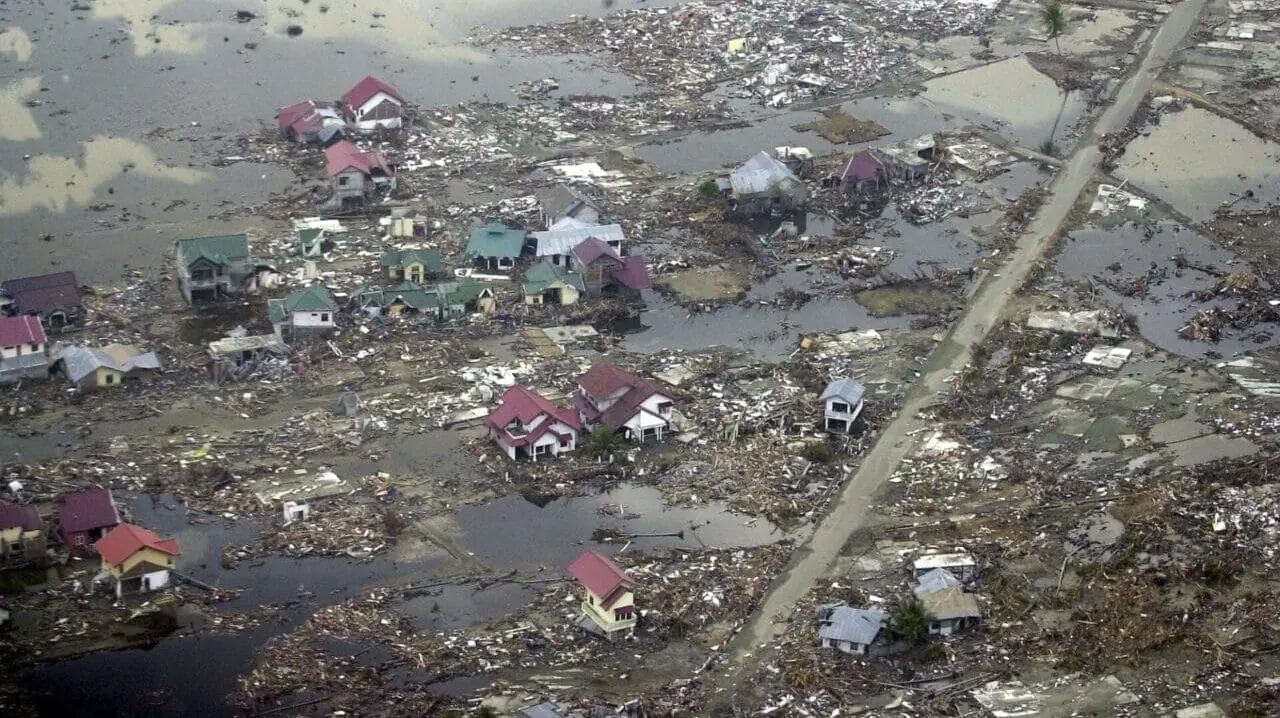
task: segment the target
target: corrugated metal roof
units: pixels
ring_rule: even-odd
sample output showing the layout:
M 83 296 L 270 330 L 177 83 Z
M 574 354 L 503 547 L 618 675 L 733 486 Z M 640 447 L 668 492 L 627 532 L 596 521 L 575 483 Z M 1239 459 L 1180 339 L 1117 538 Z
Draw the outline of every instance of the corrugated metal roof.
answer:
M 27 344 L 46 344 L 46 336 L 38 318 L 31 316 L 25 315 L 14 317 L 0 317 L 0 347 L 14 347 Z
M 884 612 L 851 608 L 847 606 L 833 608 L 819 630 L 819 638 L 848 642 L 856 644 L 869 645 L 875 641 L 888 615 Z
M 493 223 L 472 231 L 465 252 L 466 256 L 516 258 L 522 253 L 526 231 L 517 229 L 512 229 L 498 223 Z
M 913 590 L 918 597 L 924 594 L 952 587 L 962 586 L 962 582 L 949 571 L 944 568 L 935 568 L 921 575 L 918 580 L 919 585 Z
M 981 618 L 981 612 L 976 597 L 972 594 L 966 593 L 957 585 L 939 590 L 925 593 L 919 597 L 926 611 L 937 620 L 947 620 L 959 618 Z
M 560 712 L 556 706 L 548 701 L 540 704 L 532 706 L 520 710 L 516 713 L 517 718 L 564 718 L 564 714 Z
M 733 190 L 740 195 L 749 195 L 767 193 L 780 183 L 799 183 L 799 181 L 785 164 L 762 150 L 730 174 L 730 183 Z
M 601 225 L 590 225 L 571 220 L 580 227 L 569 225 L 567 220 L 559 224 L 556 229 L 531 233 L 536 241 L 536 256 L 567 255 L 579 244 L 589 238 L 593 237 L 607 243 L 616 242 L 621 243 L 624 239 L 624 234 L 621 226 L 617 224 Z
M 819 399 L 824 402 L 830 398 L 840 398 L 852 406 L 856 406 L 864 398 L 865 388 L 859 383 L 847 377 L 830 382 Z
M 183 264 L 188 265 L 194 260 L 200 257 L 205 257 L 218 264 L 225 264 L 231 261 L 246 259 L 249 254 L 249 243 L 247 235 L 243 234 L 189 238 L 178 240 L 177 245 L 178 254 Z
M 106 368 L 125 373 L 138 369 L 159 369 L 161 365 L 159 358 L 154 352 L 139 352 L 128 356 L 129 348 L 118 345 L 111 345 L 103 349 L 97 349 L 74 346 L 65 347 L 59 350 L 55 360 L 63 363 L 65 372 L 70 380 L 77 383 L 100 368 Z

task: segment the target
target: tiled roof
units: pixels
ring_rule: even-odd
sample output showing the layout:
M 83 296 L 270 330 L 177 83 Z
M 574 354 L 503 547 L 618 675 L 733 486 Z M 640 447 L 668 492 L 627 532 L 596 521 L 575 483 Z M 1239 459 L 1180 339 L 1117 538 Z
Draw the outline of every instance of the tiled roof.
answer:
M 855 644 L 869 645 L 875 641 L 888 615 L 879 611 L 856 609 L 846 606 L 840 606 L 833 609 L 830 614 L 820 627 L 818 632 L 820 638 L 848 642 Z
M 586 267 L 602 257 L 605 257 L 620 264 L 621 258 L 613 248 L 597 238 L 591 237 L 578 244 L 572 251 L 572 255 L 579 265 Z
M 539 416 L 545 414 L 576 430 L 581 430 L 581 425 L 578 419 L 571 411 L 557 407 L 539 394 L 522 386 L 513 386 L 504 393 L 500 405 L 488 416 L 488 424 L 495 429 L 502 430 L 515 419 L 526 426 Z
M 97 551 L 108 564 L 118 566 L 131 556 L 144 548 L 149 548 L 171 556 L 181 556 L 181 551 L 175 539 L 162 539 L 152 531 L 135 525 L 124 523 L 119 525 L 95 544 Z
M 593 366 L 578 379 L 579 386 L 591 397 L 598 400 L 607 398 L 623 388 L 635 387 L 641 382 L 639 378 L 615 366 L 607 364 L 598 364 Z
M 342 102 L 350 108 L 358 109 L 380 92 L 384 92 L 400 103 L 404 102 L 403 98 L 397 90 L 389 84 L 370 75 L 366 77 L 350 89 L 342 98 Z

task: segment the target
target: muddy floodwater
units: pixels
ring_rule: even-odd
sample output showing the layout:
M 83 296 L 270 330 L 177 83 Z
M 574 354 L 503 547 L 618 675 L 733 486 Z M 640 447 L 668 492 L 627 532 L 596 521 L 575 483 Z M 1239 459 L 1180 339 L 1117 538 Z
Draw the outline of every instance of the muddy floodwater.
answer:
M 1139 188 L 1156 196 L 1196 223 L 1208 219 L 1220 205 L 1237 201 L 1236 210 L 1256 209 L 1280 200 L 1280 145 L 1260 138 L 1242 126 L 1196 106 L 1161 113 L 1158 124 L 1131 141 L 1119 159 L 1118 173 Z

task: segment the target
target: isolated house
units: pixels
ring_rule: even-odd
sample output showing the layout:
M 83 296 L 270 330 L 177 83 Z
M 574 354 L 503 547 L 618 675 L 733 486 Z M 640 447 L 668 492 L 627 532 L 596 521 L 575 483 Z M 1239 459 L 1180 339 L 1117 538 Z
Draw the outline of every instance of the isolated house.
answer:
M 513 386 L 504 393 L 499 407 L 489 414 L 487 421 L 490 436 L 513 461 L 522 458 L 537 459 L 574 451 L 582 425 L 572 411 L 557 407 L 532 390 L 519 386 Z
M 525 230 L 511 229 L 499 223 L 493 223 L 474 230 L 470 235 L 465 251 L 465 255 L 472 258 L 486 270 L 504 271 L 512 269 L 523 251 L 525 239 Z
M 380 129 L 399 129 L 402 125 L 405 102 L 400 93 L 390 85 L 372 76 L 367 76 L 342 96 L 342 105 L 349 120 L 355 128 L 363 132 L 368 132 Z
M 109 489 L 101 488 L 60 495 L 55 501 L 55 526 L 58 534 L 71 553 L 83 554 L 87 552 L 108 532 L 121 523 L 120 514 Z
M 444 266 L 440 251 L 436 249 L 419 249 L 415 250 L 403 250 L 384 253 L 381 259 L 381 266 L 386 270 L 388 278 L 392 280 L 423 283 L 433 276 L 442 273 Z
M 281 299 L 268 299 L 268 315 L 277 335 L 283 338 L 286 333 L 294 337 L 323 334 L 333 330 L 336 326 L 337 303 L 327 288 L 320 284 L 314 284 L 293 292 Z
M 834 648 L 843 652 L 858 655 L 866 655 L 872 651 L 872 647 L 880 640 L 885 621 L 889 617 L 885 612 L 857 609 L 844 605 L 824 608 L 820 613 L 818 635 L 823 648 Z
M 619 432 L 629 440 L 639 442 L 661 439 L 669 429 L 675 401 L 666 390 L 654 382 L 639 378 L 611 365 L 597 364 L 578 379 L 578 390 L 573 399 L 573 404 L 584 426 L 594 430 L 602 426 L 607 426 Z
M 254 275 L 254 267 L 249 254 L 249 244 L 247 234 L 191 238 L 179 240 L 175 243 L 175 259 L 179 288 L 185 300 L 191 305 L 214 302 L 244 293 L 246 282 Z
M 981 622 L 981 611 L 975 596 L 965 592 L 960 586 L 952 586 L 938 590 L 926 592 L 918 596 L 925 610 L 933 619 L 929 627 L 929 634 L 934 635 L 948 636 L 953 633 L 974 628 Z
M 322 228 L 309 227 L 309 228 L 296 228 L 299 255 L 305 258 L 317 258 L 323 255 L 327 239 L 326 231 Z
M 12 317 L 0 317 L 0 385 L 11 384 L 27 378 L 36 379 L 47 377 L 50 363 L 47 341 L 43 327 L 37 318 L 29 315 L 23 315 Z
M 523 287 L 523 293 L 526 305 L 538 305 L 565 306 L 575 304 L 587 291 L 581 275 L 545 259 L 533 265 L 526 271 Z
M 845 378 L 832 381 L 826 388 L 820 398 L 824 405 L 825 429 L 830 432 L 847 433 L 852 430 L 864 407 L 864 398 L 865 390 L 863 385 L 850 379 Z
M 852 196 L 859 196 L 878 191 L 887 185 L 889 180 L 889 172 L 885 163 L 874 150 L 865 149 L 851 156 L 841 176 L 841 186 L 846 194 Z
M 118 386 L 129 380 L 139 380 L 149 377 L 161 369 L 161 361 L 156 353 L 143 351 L 138 347 L 116 344 L 111 344 L 99 349 L 74 346 L 62 347 L 55 356 L 55 369 L 62 372 L 70 383 L 80 389 L 94 389 Z
M 35 316 L 46 328 L 55 329 L 77 323 L 84 317 L 80 296 L 80 290 L 73 272 L 68 271 L 8 280 L 0 284 L 0 293 L 3 297 L 4 314 L 12 316 Z
M 586 550 L 568 565 L 570 573 L 583 586 L 584 596 L 581 606 L 583 617 L 581 625 L 586 629 L 603 635 L 610 640 L 633 632 L 637 621 L 637 612 L 634 599 L 635 580 L 610 559 L 592 550 Z
M 966 552 L 956 552 L 954 553 L 940 553 L 926 554 L 918 557 L 911 563 L 912 577 L 918 580 L 935 569 L 944 569 L 965 584 L 977 576 L 977 566 L 973 556 Z
M 175 558 L 181 555 L 181 551 L 175 539 L 162 539 L 152 531 L 132 524 L 122 523 L 113 529 L 95 545 L 102 560 L 102 567 L 119 598 L 126 594 L 144 593 L 161 589 L 169 585 Z
M 283 137 L 302 144 L 316 144 L 325 145 L 342 136 L 346 122 L 331 103 L 318 100 L 308 100 L 278 109 L 276 116 L 277 122 Z
M 34 507 L 0 501 L 0 567 L 16 567 L 42 559 L 46 552 L 46 542 L 41 518 Z
M 589 238 L 595 238 L 605 243 L 617 255 L 621 254 L 624 237 L 622 227 L 616 224 L 604 225 L 589 225 L 573 219 L 567 219 L 559 222 L 549 230 L 531 233 L 535 256 L 541 259 L 548 259 L 553 263 L 571 268 L 571 255 L 574 248 Z
M 564 219 L 573 219 L 588 225 L 594 225 L 599 222 L 601 215 L 599 209 L 588 199 L 567 185 L 561 184 L 536 194 L 540 210 L 541 225 L 549 230 Z
M 333 193 L 330 204 L 337 208 L 361 207 L 380 190 L 394 188 L 394 174 L 381 153 L 362 150 L 347 140 L 342 140 L 324 149 L 327 166 L 326 170 Z
M 464 280 L 455 282 L 445 282 L 437 284 L 436 288 L 440 298 L 443 320 L 471 313 L 491 314 L 496 311 L 496 296 L 492 288 L 483 282 Z
M 781 161 L 762 150 L 729 175 L 727 184 L 729 189 L 731 205 L 735 213 L 744 216 L 752 216 L 791 212 L 803 208 L 808 202 L 808 190 L 802 181 Z

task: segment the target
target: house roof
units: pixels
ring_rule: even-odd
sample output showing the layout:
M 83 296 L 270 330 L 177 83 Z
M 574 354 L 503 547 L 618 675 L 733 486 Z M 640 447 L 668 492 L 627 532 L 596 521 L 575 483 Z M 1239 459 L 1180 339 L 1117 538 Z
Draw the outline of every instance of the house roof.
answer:
M 55 361 L 61 361 L 68 378 L 73 382 L 77 382 L 101 368 L 127 373 L 136 370 L 155 370 L 161 367 L 160 358 L 153 352 L 143 352 L 137 347 L 114 344 L 99 349 L 75 346 L 63 347 L 56 352 Z
M 644 257 L 639 255 L 628 255 L 622 259 L 622 267 L 613 271 L 612 276 L 617 281 L 630 289 L 637 290 L 650 288 L 652 281 Z
M 430 270 L 434 271 L 443 268 L 443 258 L 439 249 L 413 249 L 385 252 L 381 258 L 381 267 L 402 267 L 415 263 L 421 263 Z
M 276 322 L 283 320 L 286 314 L 297 312 L 332 312 L 337 310 L 337 304 L 327 288 L 321 284 L 314 284 L 294 291 L 282 299 L 268 301 L 269 311 L 271 321 Z
M 280 129 L 290 128 L 299 134 L 317 131 L 325 125 L 325 119 L 340 120 L 340 116 L 330 103 L 320 100 L 306 100 L 277 110 L 276 117 Z
M 390 169 L 381 153 L 363 151 L 348 140 L 340 140 L 324 149 L 327 163 L 327 175 L 331 178 L 350 170 L 355 170 L 367 175 L 378 169 L 390 175 Z
M 590 592 L 601 599 L 607 610 L 623 592 L 636 586 L 634 579 L 610 559 L 592 550 L 586 550 L 569 564 L 569 572 Z
M 771 191 L 780 184 L 799 184 L 799 180 L 783 162 L 765 152 L 761 151 L 730 173 L 730 185 L 735 192 L 741 195 L 749 195 L 766 193 Z
M 548 258 L 534 264 L 526 271 L 523 289 L 525 295 L 535 295 L 540 294 L 556 281 L 560 280 L 581 292 L 586 292 L 585 284 L 582 276 L 548 260 Z
M 881 630 L 888 614 L 878 611 L 857 609 L 846 606 L 839 606 L 834 608 L 820 626 L 818 633 L 820 638 L 865 645 L 873 643 Z
M 458 282 L 445 282 L 437 285 L 438 292 L 444 301 L 449 304 L 464 304 L 478 298 L 487 293 L 493 297 L 493 291 L 490 286 L 482 282 L 469 280 Z
M 611 396 L 622 389 L 635 387 L 642 383 L 641 379 L 615 366 L 608 364 L 596 364 L 579 377 L 578 384 L 587 395 L 595 399 L 603 399 Z
M 572 249 L 572 256 L 582 266 L 588 266 L 602 257 L 605 257 L 615 262 L 621 263 L 621 258 L 614 249 L 599 239 L 590 236 Z
M 567 185 L 561 184 L 539 192 L 535 195 L 547 218 L 547 224 L 551 225 L 564 218 L 577 216 L 587 209 L 593 210 L 598 215 L 599 210 L 591 201 Z
M 471 234 L 465 252 L 466 256 L 516 258 L 522 253 L 526 234 L 524 230 L 509 228 L 499 223 L 493 223 L 476 229 Z
M 370 75 L 359 82 L 343 95 L 342 102 L 350 108 L 360 108 L 371 99 L 380 92 L 385 93 L 393 98 L 398 104 L 403 104 L 404 100 L 400 93 L 389 84 Z
M 5 530 L 17 527 L 25 531 L 33 531 L 41 529 L 43 524 L 37 511 L 34 507 L 27 505 L 22 505 L 4 501 L 0 501 L 0 530 Z
M 491 427 L 502 430 L 515 419 L 522 424 L 528 424 L 541 415 L 545 414 L 576 430 L 581 430 L 581 425 L 578 419 L 571 411 L 557 407 L 539 394 L 529 389 L 518 385 L 510 388 L 503 394 L 500 406 L 488 415 L 488 423 Z
M 946 588 L 921 594 L 919 598 L 926 611 L 937 620 L 947 620 L 959 618 L 981 618 L 981 612 L 976 598 L 973 594 L 965 593 L 961 587 L 953 586 Z
M 564 716 L 554 704 L 549 702 L 545 702 L 537 705 L 527 707 L 517 711 L 516 718 L 564 718 Z
M 94 529 L 114 526 L 120 523 L 119 513 L 109 489 L 101 488 L 60 495 L 56 501 L 56 511 L 58 523 L 64 531 L 75 533 Z
M 531 236 L 536 240 L 536 248 L 535 252 L 537 256 L 556 255 L 568 255 L 578 244 L 587 239 L 593 237 L 606 242 L 621 242 L 625 239 L 622 228 L 619 224 L 599 225 L 588 225 L 572 219 L 561 223 L 549 230 L 532 232 Z
M 944 568 L 935 568 L 921 575 L 918 580 L 918 584 L 914 591 L 917 597 L 923 594 L 948 588 L 961 586 L 962 582 L 949 571 Z
M 19 314 L 34 313 L 47 313 L 57 310 L 66 310 L 80 306 L 80 292 L 74 273 L 68 271 L 8 280 L 0 286 L 4 293 L 13 299 L 15 309 Z
M 305 245 L 309 245 L 315 242 L 323 239 L 325 232 L 324 228 L 302 228 L 297 230 L 297 235 L 301 244 Z
M 237 234 L 180 239 L 176 242 L 178 254 L 183 265 L 188 266 L 197 259 L 204 258 L 217 265 L 225 265 L 235 261 L 247 259 L 249 255 L 249 244 L 247 234 Z
M 0 317 L 0 347 L 13 347 L 25 344 L 43 344 L 47 341 L 41 322 L 36 317 L 28 315 L 22 315 L 13 317 Z
M 865 388 L 860 383 L 848 378 L 836 379 L 828 384 L 820 398 L 824 402 L 832 398 L 838 398 L 855 407 L 864 398 Z
M 439 304 L 438 290 L 421 286 L 411 282 L 404 282 L 394 288 L 364 292 L 359 295 L 359 300 L 363 306 L 374 305 L 385 308 L 399 300 L 407 306 L 420 311 L 436 308 Z
M 876 179 L 884 169 L 884 164 L 869 148 L 851 156 L 842 175 L 845 180 L 852 178 L 859 180 L 865 180 Z
M 121 523 L 95 544 L 96 549 L 106 562 L 112 565 L 120 565 L 131 556 L 144 548 L 148 548 L 172 556 L 181 556 L 181 551 L 175 539 L 162 539 L 152 531 L 132 524 Z

